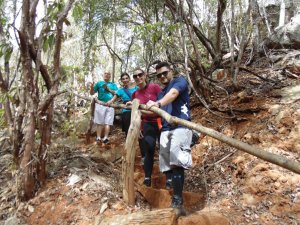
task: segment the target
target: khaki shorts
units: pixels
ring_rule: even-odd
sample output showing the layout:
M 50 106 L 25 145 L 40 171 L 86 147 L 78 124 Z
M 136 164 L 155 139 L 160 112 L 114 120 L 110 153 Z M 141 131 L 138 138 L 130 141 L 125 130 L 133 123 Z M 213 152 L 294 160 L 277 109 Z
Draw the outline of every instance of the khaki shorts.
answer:
M 179 166 L 188 169 L 192 167 L 192 158 L 190 145 L 192 140 L 192 130 L 185 128 L 179 128 L 169 131 L 162 131 L 160 138 L 159 161 L 160 169 L 162 173 L 171 169 L 172 169 L 172 166 Z
M 114 119 L 114 108 L 101 105 L 96 103 L 95 105 L 94 122 L 95 124 L 104 125 L 113 125 Z

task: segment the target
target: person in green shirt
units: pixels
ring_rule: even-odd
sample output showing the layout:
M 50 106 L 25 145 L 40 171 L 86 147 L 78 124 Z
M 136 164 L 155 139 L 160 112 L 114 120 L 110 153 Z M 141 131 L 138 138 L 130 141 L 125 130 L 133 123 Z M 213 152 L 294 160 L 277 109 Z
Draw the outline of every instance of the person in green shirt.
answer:
M 103 81 L 99 81 L 94 86 L 94 82 L 91 86 L 90 91 L 91 96 L 92 95 L 98 92 L 98 97 L 96 100 L 94 116 L 94 122 L 96 125 L 97 138 L 96 139 L 97 143 L 103 142 L 104 144 L 108 144 L 109 142 L 108 136 L 110 131 L 110 126 L 112 126 L 114 121 L 114 108 L 108 106 L 107 102 L 111 100 L 118 89 L 117 85 L 115 83 L 111 82 L 110 81 L 111 77 L 111 73 L 109 72 L 105 72 L 103 76 Z

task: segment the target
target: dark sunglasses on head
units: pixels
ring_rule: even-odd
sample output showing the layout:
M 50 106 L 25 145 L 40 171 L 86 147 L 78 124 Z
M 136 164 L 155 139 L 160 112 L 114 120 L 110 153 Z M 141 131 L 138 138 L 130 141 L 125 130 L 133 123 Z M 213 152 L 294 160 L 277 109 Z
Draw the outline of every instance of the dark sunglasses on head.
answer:
M 169 71 L 164 71 L 164 72 L 157 74 L 156 75 L 157 78 L 161 78 L 162 76 L 166 77 L 168 75 Z
M 141 77 L 145 74 L 142 72 L 143 73 L 134 74 L 133 77 L 135 80 L 138 76 L 140 78 Z

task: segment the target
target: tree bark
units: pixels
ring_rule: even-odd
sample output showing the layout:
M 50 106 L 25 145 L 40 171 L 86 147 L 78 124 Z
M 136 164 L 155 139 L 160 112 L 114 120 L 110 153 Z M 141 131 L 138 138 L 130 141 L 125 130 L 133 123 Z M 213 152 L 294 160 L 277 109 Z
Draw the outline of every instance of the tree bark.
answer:
M 231 59 L 230 57 L 231 61 L 231 65 L 230 72 L 233 80 L 234 72 L 234 0 L 231 0 L 230 3 L 231 9 L 230 26 L 230 47 Z
M 218 3 L 217 17 L 216 34 L 216 41 L 215 45 L 216 53 L 218 56 L 219 57 L 221 57 L 221 36 L 222 18 L 223 14 L 226 8 L 226 1 L 224 0 L 219 0 Z
M 35 181 L 33 173 L 34 171 L 34 165 L 32 157 L 32 154 L 34 151 L 36 120 L 35 122 L 36 115 L 37 103 L 36 88 L 34 80 L 34 75 L 32 67 L 31 60 L 29 52 L 29 44 L 30 38 L 28 35 L 32 32 L 31 28 L 34 27 L 31 23 L 30 18 L 30 0 L 24 0 L 22 8 L 22 20 L 21 27 L 19 32 L 20 46 L 20 51 L 21 61 L 23 76 L 23 81 L 24 91 L 26 98 L 27 103 L 27 107 L 25 116 L 27 117 L 27 123 L 24 129 L 24 142 L 22 146 L 23 155 L 20 166 L 21 174 L 21 186 L 22 190 L 20 198 L 27 199 L 33 198 Z
M 85 134 L 86 140 L 86 144 L 89 144 L 90 143 L 90 139 L 92 134 L 92 130 L 94 122 L 93 119 L 94 121 L 94 116 L 95 104 L 95 100 L 93 99 L 91 103 L 90 110 L 90 116 L 89 125 L 88 129 Z M 90 100 L 89 98 L 85 98 L 86 100 Z M 78 96 L 81 97 L 83 96 Z
M 278 27 L 283 26 L 284 26 L 285 22 L 285 0 L 281 0 L 280 8 L 279 21 Z
M 251 6 L 251 13 L 250 11 L 251 17 L 251 23 L 253 24 L 252 33 L 252 49 L 249 58 L 245 64 L 248 66 L 250 65 L 259 54 L 259 46 L 261 41 L 260 40 L 259 22 L 261 19 L 261 17 L 259 13 L 259 7 L 256 0 L 250 0 L 249 2 L 249 6 Z
M 149 110 L 156 113 L 165 119 L 170 123 L 175 125 L 179 124 L 194 130 L 198 131 L 214 138 L 230 145 L 231 146 L 255 156 L 259 158 L 285 168 L 298 174 L 300 174 L 300 163 L 286 158 L 287 157 L 277 155 L 266 151 L 257 147 L 252 146 L 248 144 L 233 138 L 227 136 L 214 130 L 192 122 L 175 117 L 156 107 L 153 107 Z M 140 105 L 140 109 L 147 110 L 147 107 L 144 105 Z
M 22 65 L 24 98 L 21 102 L 20 106 L 21 112 L 15 121 L 15 127 L 16 131 L 21 130 L 23 120 L 27 122 L 23 131 L 24 135 L 24 142 L 20 148 L 23 133 L 16 132 L 14 138 L 14 159 L 18 162 L 19 154 L 23 153 L 20 165 L 21 176 L 19 179 L 21 183 L 21 198 L 25 199 L 29 199 L 34 196 L 35 188 L 38 184 L 44 184 L 46 177 L 46 165 L 48 149 L 51 143 L 51 128 L 53 117 L 53 105 L 54 97 L 58 95 L 58 90 L 60 77 L 60 54 L 63 35 L 63 24 L 68 13 L 74 1 L 70 0 L 57 16 L 55 45 L 54 52 L 52 81 L 49 75 L 47 67 L 42 63 L 41 58 L 40 49 L 42 45 L 40 38 L 38 43 L 35 39 L 36 27 L 35 21 L 36 17 L 36 8 L 39 0 L 30 1 L 24 0 L 22 6 L 22 11 L 21 26 L 18 32 L 20 41 L 20 56 Z M 38 80 L 39 72 L 41 73 L 48 92 L 42 102 L 40 96 L 44 96 L 40 93 Z M 38 148 L 35 147 L 36 131 L 40 134 L 41 140 Z M 35 61 L 35 74 L 32 66 Z M 38 157 L 33 157 L 34 154 Z
M 38 180 L 42 186 L 43 184 L 44 186 L 47 175 L 46 166 L 46 164 L 48 156 L 48 150 L 50 146 L 51 142 L 51 127 L 53 119 L 53 115 L 54 111 L 53 106 L 53 102 L 52 104 L 49 108 L 45 114 L 41 115 L 42 119 L 40 119 L 40 124 L 41 142 L 38 152 L 38 157 L 39 161 L 37 163 L 37 174 Z
M 136 225 L 140 224 L 140 225 L 144 224 L 151 225 L 176 225 L 177 223 L 176 219 L 176 215 L 173 209 L 168 208 L 168 209 L 151 210 L 151 211 L 138 212 L 130 214 L 124 215 L 116 215 L 111 217 L 107 217 L 102 220 L 100 224 L 101 225 L 121 224 L 124 225 Z
M 249 21 L 249 15 L 251 11 L 251 4 L 249 4 L 248 9 L 244 18 L 243 23 L 245 24 L 241 30 L 241 39 L 239 48 L 238 57 L 236 62 L 235 69 L 233 76 L 233 83 L 236 88 L 237 86 L 237 78 L 239 71 L 239 69 L 241 62 L 244 51 L 245 48 L 249 38 L 247 32 L 248 30 L 247 21 Z M 250 37 L 250 34 L 249 35 Z
M 126 156 L 122 166 L 123 170 L 123 174 L 122 176 L 124 180 L 123 181 L 123 198 L 126 203 L 130 205 L 134 206 L 135 202 L 134 179 L 134 166 L 136 150 L 135 146 L 136 146 L 138 142 L 138 138 L 140 131 L 141 118 L 141 114 L 139 110 L 138 111 L 139 106 L 139 102 L 137 99 L 133 100 L 131 116 L 131 124 L 129 128 L 127 138 L 126 137 L 125 150 Z

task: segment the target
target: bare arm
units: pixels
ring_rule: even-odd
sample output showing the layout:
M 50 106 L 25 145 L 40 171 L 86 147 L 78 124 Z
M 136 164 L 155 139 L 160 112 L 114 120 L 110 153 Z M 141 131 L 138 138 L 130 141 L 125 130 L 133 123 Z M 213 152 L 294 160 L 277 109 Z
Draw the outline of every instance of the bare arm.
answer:
M 151 101 L 148 101 L 146 105 L 150 108 L 150 107 L 154 106 L 159 107 L 159 103 L 160 103 L 162 107 L 163 106 L 167 105 L 175 100 L 179 95 L 179 91 L 177 90 L 178 89 L 172 88 L 170 90 L 163 98 L 156 102 L 149 100 Z
M 179 91 L 177 89 L 173 88 L 171 88 L 169 92 L 161 99 L 157 102 L 160 102 L 161 106 L 163 106 L 167 105 L 175 100 L 179 95 Z
M 107 105 L 107 103 L 101 101 L 97 99 L 99 98 L 94 97 L 96 98 L 94 98 L 96 103 L 103 105 Z
M 117 95 L 114 95 L 112 99 L 107 102 L 108 106 L 109 105 L 115 102 L 118 97 Z
M 150 111 L 144 110 L 139 110 L 143 113 L 142 114 L 150 116 L 158 116 L 156 114 Z M 125 105 L 127 106 L 131 106 L 132 105 L 132 101 L 128 101 L 128 103 L 127 101 Z
M 104 86 L 103 84 L 103 88 L 107 91 L 110 92 L 110 93 L 115 95 L 116 91 L 111 89 L 105 84 Z

